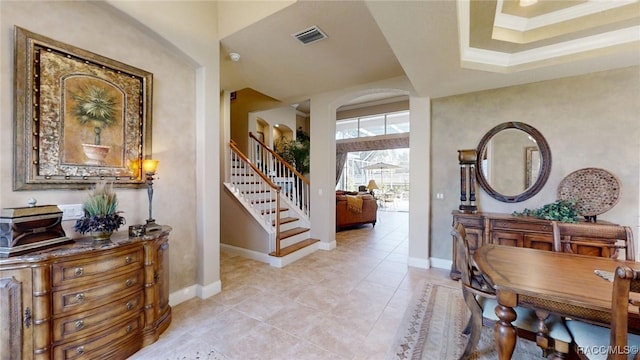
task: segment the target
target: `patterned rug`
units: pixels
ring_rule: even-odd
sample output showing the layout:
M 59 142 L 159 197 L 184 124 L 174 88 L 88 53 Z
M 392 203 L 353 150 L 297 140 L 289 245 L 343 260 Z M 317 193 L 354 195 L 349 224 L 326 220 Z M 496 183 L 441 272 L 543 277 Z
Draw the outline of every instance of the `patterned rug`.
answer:
M 451 360 L 458 359 L 465 349 L 467 342 L 467 336 L 461 333 L 469 317 L 469 311 L 462 297 L 461 288 L 425 283 L 422 290 L 407 309 L 400 325 L 393 344 L 385 359 L 390 360 Z M 493 335 L 493 330 L 488 327 L 483 327 L 480 342 L 471 359 L 478 360 L 494 360 L 498 356 Z M 546 359 L 541 356 L 541 351 L 534 342 L 519 338 L 512 358 L 519 360 L 533 360 Z

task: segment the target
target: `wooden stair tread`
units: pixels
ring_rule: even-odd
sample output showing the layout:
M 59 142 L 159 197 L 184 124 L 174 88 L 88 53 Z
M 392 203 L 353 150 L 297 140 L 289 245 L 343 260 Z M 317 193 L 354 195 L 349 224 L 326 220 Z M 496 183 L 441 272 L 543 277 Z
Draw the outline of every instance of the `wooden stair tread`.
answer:
M 292 222 L 299 220 L 299 218 L 291 217 L 285 217 L 280 219 L 280 225 Z M 273 226 L 275 226 L 275 220 L 273 220 L 272 223 Z
M 280 232 L 280 239 L 283 240 L 290 237 L 306 232 L 311 230 L 309 228 L 297 227 L 292 229 L 283 231 Z
M 295 244 L 281 249 L 280 251 L 280 255 L 279 256 L 275 255 L 275 252 L 272 252 L 269 254 L 270 256 L 283 257 L 303 248 L 304 248 L 313 244 L 320 241 L 319 239 L 314 239 L 310 238 L 303 241 L 299 242 Z

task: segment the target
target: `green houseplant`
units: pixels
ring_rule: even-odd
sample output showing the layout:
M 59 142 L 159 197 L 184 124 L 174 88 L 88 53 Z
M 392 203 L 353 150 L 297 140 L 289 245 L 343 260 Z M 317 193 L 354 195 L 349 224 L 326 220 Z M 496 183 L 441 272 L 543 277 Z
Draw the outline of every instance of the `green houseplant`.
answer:
M 117 209 L 118 202 L 116 193 L 114 192 L 112 184 L 100 180 L 90 192 L 89 196 L 83 205 L 84 212 L 84 216 L 76 221 L 73 228 L 76 232 L 83 234 L 88 233 L 96 240 L 108 240 L 113 232 L 117 230 L 120 226 L 125 224 L 125 220 Z
M 281 137 L 274 143 L 275 152 L 281 157 L 295 168 L 300 174 L 305 175 L 309 173 L 310 140 L 309 134 L 299 128 L 296 132 L 296 140 L 292 140 L 287 138 Z
M 571 223 L 577 223 L 579 216 L 576 206 L 576 201 L 572 200 L 556 200 L 555 202 L 548 204 L 536 209 L 529 209 L 525 208 L 522 212 L 513 212 L 513 215 L 518 216 L 530 216 L 542 219 Z

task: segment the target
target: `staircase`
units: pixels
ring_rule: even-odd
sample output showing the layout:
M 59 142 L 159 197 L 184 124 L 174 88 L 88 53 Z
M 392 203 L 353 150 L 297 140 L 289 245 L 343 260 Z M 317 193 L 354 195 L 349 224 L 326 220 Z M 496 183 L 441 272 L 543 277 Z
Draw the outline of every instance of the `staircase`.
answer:
M 251 213 L 254 218 L 265 230 L 265 240 L 269 243 L 269 263 L 276 267 L 283 267 L 317 250 L 319 240 L 310 238 L 310 220 L 308 214 L 308 187 L 308 181 L 306 187 L 299 186 L 299 179 L 291 177 L 288 172 L 269 170 L 266 160 L 257 165 L 243 154 L 232 140 L 230 144 L 231 154 L 230 182 L 224 184 L 234 195 L 237 200 Z M 264 152 L 273 153 L 269 148 L 253 136 L 252 141 L 257 141 L 259 146 L 265 148 Z M 256 149 L 256 145 L 252 145 L 250 149 Z M 277 166 L 287 168 L 286 164 Z M 246 249 L 255 252 L 255 249 Z

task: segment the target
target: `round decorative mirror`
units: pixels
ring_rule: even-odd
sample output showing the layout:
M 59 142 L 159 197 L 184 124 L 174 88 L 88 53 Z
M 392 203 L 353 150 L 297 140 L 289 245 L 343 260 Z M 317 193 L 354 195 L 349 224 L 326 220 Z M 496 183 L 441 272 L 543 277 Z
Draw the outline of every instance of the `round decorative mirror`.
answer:
M 529 125 L 519 122 L 505 122 L 491 129 L 481 140 L 478 146 L 476 165 L 478 182 L 483 190 L 497 200 L 510 203 L 523 201 L 531 197 L 540 191 L 548 179 L 551 168 L 551 154 L 550 149 L 545 139 L 539 131 Z

